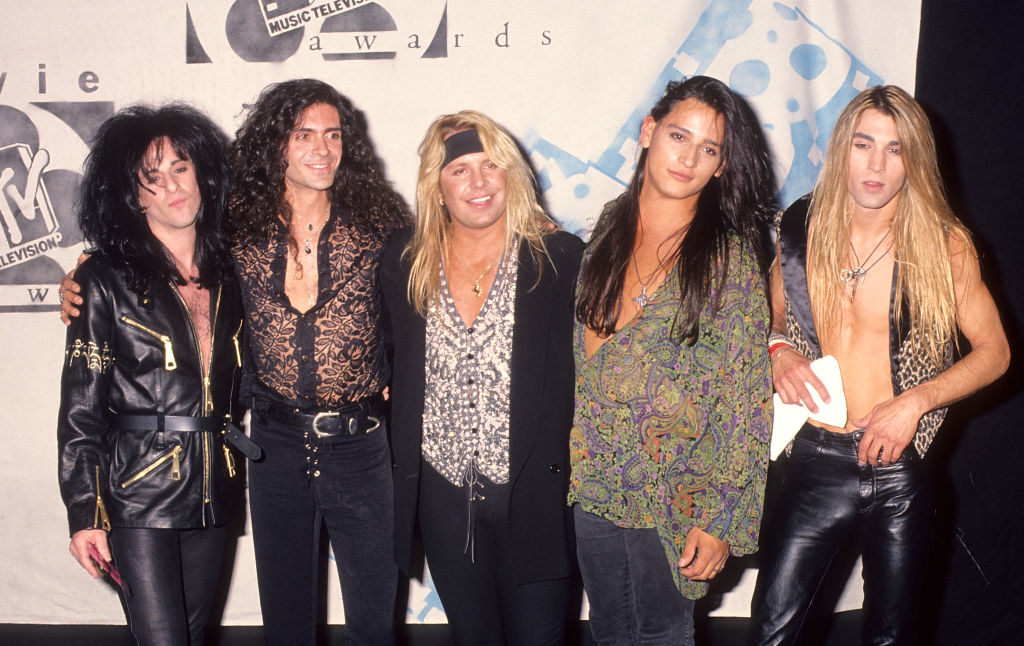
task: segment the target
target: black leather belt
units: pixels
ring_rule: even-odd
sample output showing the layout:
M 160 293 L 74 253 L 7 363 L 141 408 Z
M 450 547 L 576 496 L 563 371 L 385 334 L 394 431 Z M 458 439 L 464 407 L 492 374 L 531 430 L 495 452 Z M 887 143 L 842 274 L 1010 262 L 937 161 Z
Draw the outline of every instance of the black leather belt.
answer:
M 338 435 L 354 435 L 372 432 L 380 427 L 383 415 L 381 409 L 383 399 L 379 394 L 360 401 L 344 405 L 331 410 L 309 411 L 284 407 L 268 401 L 258 400 L 255 406 L 256 411 L 268 420 L 282 423 L 304 431 L 309 431 L 322 438 Z
M 171 432 L 199 432 L 224 433 L 224 439 L 251 460 L 260 460 L 263 451 L 239 429 L 226 418 L 220 417 L 200 417 L 157 414 L 158 415 L 114 415 L 113 427 L 119 430 Z
M 226 419 L 219 417 L 199 417 L 156 414 L 158 415 L 115 415 L 114 420 L 114 427 L 120 430 L 126 430 L 186 432 L 220 432 L 224 427 Z

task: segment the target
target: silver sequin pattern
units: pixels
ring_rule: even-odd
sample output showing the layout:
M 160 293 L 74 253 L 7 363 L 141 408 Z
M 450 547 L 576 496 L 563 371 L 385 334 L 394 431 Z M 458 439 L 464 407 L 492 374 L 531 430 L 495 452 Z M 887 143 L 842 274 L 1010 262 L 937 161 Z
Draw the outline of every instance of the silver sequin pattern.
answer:
M 456 310 L 443 270 L 438 300 L 426 323 L 425 382 L 422 452 L 428 464 L 456 486 L 464 484 L 472 466 L 496 485 L 509 481 L 509 424 L 510 368 L 512 345 L 517 255 L 514 251 L 499 266 L 491 289 L 473 326 L 468 329 Z

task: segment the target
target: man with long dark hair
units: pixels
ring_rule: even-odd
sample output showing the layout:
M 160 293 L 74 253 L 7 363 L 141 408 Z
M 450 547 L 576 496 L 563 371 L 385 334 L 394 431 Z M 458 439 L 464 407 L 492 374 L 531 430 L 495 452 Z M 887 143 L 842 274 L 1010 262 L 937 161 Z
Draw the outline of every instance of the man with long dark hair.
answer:
M 312 644 L 315 640 L 317 559 L 321 524 L 326 524 L 341 582 L 348 644 L 382 645 L 393 642 L 397 571 L 393 558 L 392 480 L 381 393 L 389 378 L 380 322 L 381 300 L 376 276 L 386 239 L 406 218 L 405 204 L 385 179 L 360 115 L 346 98 L 323 82 L 305 78 L 268 86 L 250 109 L 233 145 L 230 225 L 236 269 L 241 282 L 248 325 L 243 396 L 252 403 L 251 432 L 266 458 L 251 465 L 249 476 L 250 508 L 265 635 L 268 644 Z
M 93 254 L 77 269 L 82 312 L 68 327 L 57 434 L 60 490 L 68 511 L 72 554 L 93 577 L 112 560 L 121 577 L 123 606 L 136 644 L 200 644 L 215 595 L 229 522 L 242 505 L 242 479 L 231 448 L 224 444 L 225 421 L 239 414 L 235 399 L 241 360 L 235 349 L 243 318 L 238 284 L 231 271 L 223 225 L 227 200 L 227 138 L 206 116 L 185 105 L 135 106 L 121 110 L 100 127 L 85 166 L 77 220 Z
M 944 418 L 947 406 L 994 381 L 1008 368 L 1009 347 L 995 304 L 981 276 L 977 255 L 969 234 L 947 203 L 940 177 L 933 134 L 923 109 L 909 94 L 895 86 L 864 89 L 839 115 L 814 192 L 792 204 L 778 220 L 778 256 L 771 275 L 772 331 L 770 342 L 773 381 L 782 401 L 819 411 L 807 384 L 828 404 L 831 396 L 808 362 L 828 354 L 836 358 L 841 374 L 849 418 L 838 427 L 811 420 L 796 433 L 780 495 L 765 534 L 754 600 L 755 644 L 794 644 L 814 595 L 841 545 L 854 534 L 862 535 L 865 619 L 862 644 L 914 644 L 915 618 L 921 595 L 934 514 L 934 493 L 923 459 Z M 958 333 L 969 342 L 969 351 L 954 363 Z
M 606 209 L 595 227 L 580 276 L 576 315 L 576 414 L 570 441 L 572 472 L 569 499 L 574 508 L 580 568 L 591 605 L 591 627 L 598 644 L 693 644 L 693 600 L 703 596 L 730 554 L 741 555 L 756 550 L 767 459 L 770 382 L 765 344 L 768 316 L 763 273 L 761 231 L 772 208 L 772 181 L 764 138 L 748 105 L 722 83 L 705 76 L 671 84 L 643 122 L 639 138 L 642 149 L 629 189 Z

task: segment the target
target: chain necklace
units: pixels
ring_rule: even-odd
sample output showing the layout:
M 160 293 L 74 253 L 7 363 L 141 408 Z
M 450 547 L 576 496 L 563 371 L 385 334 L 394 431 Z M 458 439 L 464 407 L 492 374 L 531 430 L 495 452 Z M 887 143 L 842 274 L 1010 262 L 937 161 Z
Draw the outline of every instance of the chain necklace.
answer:
M 320 231 L 326 223 L 326 218 L 323 217 L 328 211 L 330 207 L 330 202 L 317 217 L 317 219 L 322 219 L 318 225 L 314 226 L 313 222 L 308 223 L 307 228 L 307 234 L 303 235 L 297 227 L 295 227 L 293 223 L 291 227 L 294 237 L 300 238 L 304 245 L 303 252 L 308 255 L 312 253 L 312 249 L 313 239 L 318 236 Z
M 651 301 L 647 294 L 647 287 L 653 280 L 664 268 L 664 263 L 665 259 L 659 258 L 656 268 L 648 276 L 646 282 L 640 275 L 635 251 L 632 255 L 633 264 L 637 279 L 641 286 L 641 292 L 638 296 L 631 299 L 642 309 Z
M 882 260 L 887 255 L 894 245 L 895 240 L 892 240 L 884 252 L 871 262 L 873 256 L 879 249 L 884 241 L 889 235 L 889 230 L 879 240 L 863 262 L 859 259 L 851 240 L 850 247 L 856 263 L 856 266 L 849 269 L 844 269 L 840 271 L 840 278 L 845 284 L 851 288 L 850 303 L 854 302 L 856 292 L 863 283 L 870 270 Z
M 472 290 L 478 297 L 482 297 L 482 289 L 479 283 L 491 269 L 502 255 L 500 251 L 497 255 L 487 266 L 481 274 L 474 279 Z M 448 246 L 453 253 L 467 275 L 473 275 L 469 267 L 462 258 L 455 246 L 451 241 Z

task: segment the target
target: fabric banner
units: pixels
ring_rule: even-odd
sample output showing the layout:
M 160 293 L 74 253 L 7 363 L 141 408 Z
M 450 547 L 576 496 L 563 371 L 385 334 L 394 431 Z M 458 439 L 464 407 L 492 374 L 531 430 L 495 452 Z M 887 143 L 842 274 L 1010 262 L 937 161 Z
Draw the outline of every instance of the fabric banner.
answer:
M 311 76 L 332 83 L 365 113 L 372 138 L 392 182 L 412 205 L 418 164 L 416 147 L 435 116 L 471 107 L 492 116 L 518 138 L 536 171 L 547 208 L 563 227 L 586 237 L 603 205 L 623 190 L 635 164 L 639 124 L 668 81 L 702 73 L 722 79 L 752 103 L 771 145 L 781 204 L 786 205 L 812 187 L 836 115 L 854 94 L 871 84 L 892 83 L 913 90 L 921 2 L 890 3 L 883 0 L 682 0 L 678 2 L 591 0 L 378 0 L 197 0 L 155 3 L 116 0 L 4 2 L 5 35 L 0 42 L 0 328 L 6 358 L 0 366 L 0 487 L 6 494 L 0 513 L 0 559 L 11 565 L 0 583 L 0 623 L 122 623 L 121 609 L 112 590 L 90 579 L 68 555 L 66 521 L 57 488 L 55 425 L 64 329 L 57 319 L 57 282 L 74 264 L 84 244 L 74 220 L 74 204 L 89 141 L 101 122 L 126 104 L 183 100 L 203 109 L 230 134 L 242 123 L 243 109 L 268 82 Z M 249 533 L 239 539 L 223 620 L 227 624 L 259 624 L 260 617 Z M 444 621 L 443 609 L 428 579 L 410 588 L 408 622 Z M 746 615 L 756 572 L 750 569 L 714 603 L 716 614 Z M 328 622 L 343 622 L 336 573 L 328 566 Z M 860 587 L 850 583 L 839 607 L 859 607 Z

